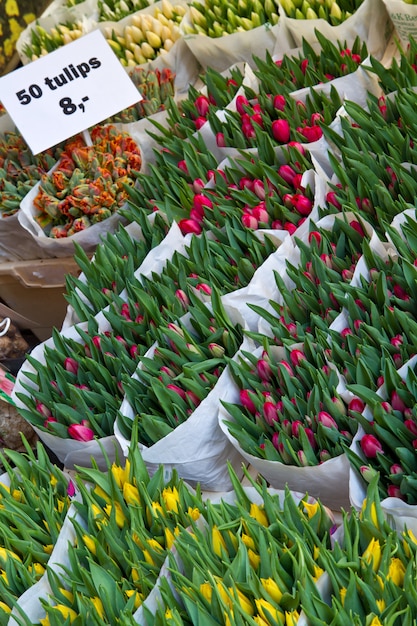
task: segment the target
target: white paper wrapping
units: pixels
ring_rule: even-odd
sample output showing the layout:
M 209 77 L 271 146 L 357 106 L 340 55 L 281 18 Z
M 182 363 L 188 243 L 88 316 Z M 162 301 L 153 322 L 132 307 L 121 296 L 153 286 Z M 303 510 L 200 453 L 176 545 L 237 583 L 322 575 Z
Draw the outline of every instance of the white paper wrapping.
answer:
M 243 460 L 240 454 L 228 441 L 219 427 L 217 415 L 220 404 L 220 399 L 228 400 L 231 389 L 224 369 L 215 386 L 185 422 L 181 424 L 166 436 L 150 447 L 139 444 L 143 459 L 151 476 L 162 463 L 168 473 L 175 469 L 180 477 L 193 485 L 200 482 L 202 489 L 210 491 L 222 491 L 231 489 L 231 483 L 227 466 L 228 461 L 240 476 Z M 126 457 L 128 453 L 130 441 L 123 436 L 116 419 L 115 426 L 115 435 Z M 134 410 L 126 398 L 122 402 L 120 413 L 130 419 L 134 420 Z M 250 340 L 245 338 L 242 345 L 248 350 L 253 349 L 254 343 Z M 242 323 L 240 315 L 235 311 L 234 318 Z M 147 353 L 148 357 L 152 356 L 155 346 Z M 136 371 L 133 377 L 140 378 L 140 371 Z
M 387 12 L 395 28 L 395 34 L 400 40 L 402 47 L 406 50 L 410 37 L 417 38 L 417 7 L 413 4 L 408 3 L 403 0 L 383 0 Z
M 319 499 L 332 510 L 336 510 L 342 507 L 346 508 L 349 504 L 349 485 L 348 481 L 349 469 L 349 463 L 345 454 L 335 457 L 316 466 L 300 467 L 285 464 L 278 461 L 271 461 L 259 458 L 243 450 L 238 441 L 229 431 L 225 421 L 233 421 L 233 418 L 222 405 L 218 415 L 220 427 L 226 436 L 249 464 L 253 467 L 267 480 L 271 487 L 278 489 L 284 489 L 287 485 L 290 490 L 307 493 L 314 498 Z M 227 378 L 227 385 L 229 390 L 228 398 L 221 398 L 230 403 L 240 404 L 239 389 L 232 377 L 227 367 L 224 373 Z M 347 389 L 341 376 L 337 391 L 347 402 L 351 399 L 352 395 Z M 262 354 L 263 348 L 259 348 L 252 352 L 254 356 Z M 279 353 L 281 348 L 272 346 L 272 350 Z

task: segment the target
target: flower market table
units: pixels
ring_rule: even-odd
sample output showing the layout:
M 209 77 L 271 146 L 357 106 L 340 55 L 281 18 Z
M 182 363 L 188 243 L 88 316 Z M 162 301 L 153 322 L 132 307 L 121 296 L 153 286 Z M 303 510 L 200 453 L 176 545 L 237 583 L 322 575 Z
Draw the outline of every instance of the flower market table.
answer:
M 59 324 L 29 352 L 15 379 L 10 401 L 36 435 L 36 443 L 22 436 L 22 450 L 4 449 L 0 454 L 4 473 L 0 479 L 0 624 L 11 626 L 70 624 L 284 626 L 338 624 L 412 626 L 417 620 L 415 587 L 417 538 L 416 289 L 416 130 L 417 44 L 413 27 L 416 8 L 400 0 L 339 2 L 249 0 L 236 2 L 67 2 L 55 0 L 37 21 L 28 25 L 16 45 L 25 66 L 99 28 L 143 99 L 89 129 L 90 146 L 82 133 L 34 156 L 6 112 L 0 118 L 0 252 L 6 263 L 75 263 L 77 271 L 65 272 L 65 309 Z M 63 69 L 61 88 L 73 81 Z

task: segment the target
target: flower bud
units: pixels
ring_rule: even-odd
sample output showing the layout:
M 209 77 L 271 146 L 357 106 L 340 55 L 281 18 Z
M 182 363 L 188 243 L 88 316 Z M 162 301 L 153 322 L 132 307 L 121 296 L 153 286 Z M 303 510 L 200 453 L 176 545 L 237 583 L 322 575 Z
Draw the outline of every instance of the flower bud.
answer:
M 365 407 L 365 405 L 362 400 L 356 397 L 355 397 L 350 400 L 350 401 L 348 405 L 348 410 L 351 411 L 355 411 L 361 413 L 362 413 Z
M 184 290 L 180 289 L 177 289 L 175 293 L 175 297 L 180 301 L 184 309 L 187 309 L 190 303 L 189 299 L 187 295 Z
M 360 441 L 360 445 L 364 453 L 367 458 L 376 458 L 377 454 L 384 454 L 382 446 L 378 439 L 372 434 L 365 434 Z
M 278 420 L 277 408 L 275 404 L 274 403 L 270 401 L 266 401 L 263 406 L 263 415 L 266 422 L 271 427 L 273 423 Z
M 317 421 L 325 426 L 325 427 L 330 428 L 334 428 L 338 431 L 338 426 L 335 420 L 334 419 L 328 412 L 324 411 L 320 411 L 317 416 Z
M 269 362 L 265 359 L 259 359 L 257 362 L 256 367 L 259 378 L 263 381 L 270 381 L 273 377 L 273 373 Z
M 198 221 L 194 219 L 188 219 L 184 218 L 179 221 L 178 225 L 183 235 L 184 234 L 195 234 L 199 235 L 202 231 L 202 227 Z
M 322 449 L 319 454 L 320 462 L 323 463 L 326 461 L 331 459 L 332 457 L 329 451 L 325 449 Z
M 206 118 L 209 110 L 210 104 L 210 102 L 208 98 L 204 95 L 199 95 L 196 99 L 194 103 L 199 115 L 205 118 Z
M 79 364 L 78 363 L 75 359 L 71 357 L 67 357 L 64 361 L 64 369 L 76 375 L 78 371 Z
M 274 96 L 273 103 L 273 107 L 279 111 L 283 111 L 286 105 L 286 100 L 284 96 L 280 94 L 278 94 Z
M 272 134 L 275 140 L 279 142 L 284 144 L 289 142 L 290 136 L 290 126 L 288 121 L 284 119 L 280 119 L 272 121 Z
M 390 471 L 389 469 L 390 474 L 399 475 L 397 474 L 402 474 L 405 472 L 400 464 L 393 464 L 392 466 L 391 464 Z
M 84 442 L 91 441 L 94 437 L 94 433 L 92 429 L 82 423 L 78 424 L 71 424 L 67 430 L 69 437 L 75 440 L 82 441 L 86 441 Z M 86 423 L 86 420 L 81 421 Z
M 255 415 L 256 411 L 256 407 L 253 400 L 251 396 L 252 396 L 254 392 L 250 390 L 246 389 L 242 389 L 241 391 L 240 389 L 240 401 L 243 406 L 252 414 Z
M 406 408 L 407 408 L 405 404 L 401 398 L 396 390 L 394 390 L 391 394 L 390 402 L 393 409 L 399 411 L 403 413 Z
M 219 344 L 214 342 L 208 344 L 208 348 L 210 352 L 211 355 L 216 358 L 221 358 L 224 356 L 225 352 L 225 348 Z
M 369 483 L 378 473 L 375 469 L 370 466 L 364 465 L 360 467 L 360 472 L 365 481 Z
M 287 165 L 281 165 L 278 169 L 278 173 L 284 181 L 290 185 L 294 184 L 293 183 L 294 177 L 296 176 L 296 172 L 295 171 L 291 166 Z

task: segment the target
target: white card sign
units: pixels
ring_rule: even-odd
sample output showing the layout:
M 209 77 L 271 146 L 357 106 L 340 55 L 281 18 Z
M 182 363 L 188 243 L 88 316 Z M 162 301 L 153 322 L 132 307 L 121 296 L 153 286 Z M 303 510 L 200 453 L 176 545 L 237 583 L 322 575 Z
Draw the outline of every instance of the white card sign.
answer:
M 23 67 L 19 68 L 0 78 L 0 100 L 34 154 L 41 152 L 81 132 L 143 99 L 141 95 L 107 42 L 100 30 L 95 30 Z

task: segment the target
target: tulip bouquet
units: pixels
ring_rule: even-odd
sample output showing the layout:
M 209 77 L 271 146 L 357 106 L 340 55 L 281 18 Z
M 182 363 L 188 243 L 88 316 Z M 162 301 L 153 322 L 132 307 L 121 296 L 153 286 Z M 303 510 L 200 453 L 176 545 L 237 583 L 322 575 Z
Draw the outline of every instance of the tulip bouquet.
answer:
M 0 553 L 0 624 L 7 624 L 11 611 L 20 595 L 35 584 L 43 574 L 53 548 L 57 541 L 74 493 L 74 487 L 65 474 L 52 464 L 44 447 L 39 441 L 34 451 L 24 438 L 25 453 L 18 453 L 12 450 L 4 450 L 0 455 L 1 462 L 6 471 L 0 477 L 0 522 L 1 530 Z
M 235 2 L 229 5 L 223 3 L 218 0 L 210 0 L 205 3 L 194 1 L 190 4 L 189 15 L 189 23 L 184 25 L 184 32 L 189 35 L 194 34 L 202 34 L 212 38 L 222 37 L 226 34 L 230 34 L 241 31 L 248 31 L 267 23 L 273 25 L 277 23 L 279 18 L 278 11 L 278 5 L 272 0 L 251 0 L 245 3 Z
M 217 290 L 212 291 L 213 312 L 202 302 L 189 309 L 189 324 L 180 321 L 156 328 L 157 342 L 148 354 L 140 358 L 140 368 L 137 372 L 137 376 L 131 378 L 123 377 L 123 386 L 127 400 L 138 417 L 138 439 L 141 444 L 151 446 L 187 420 L 208 394 L 219 378 L 225 366 L 227 357 L 233 357 L 242 343 L 242 328 L 234 324 L 223 309 Z M 118 423 L 123 435 L 130 440 L 134 424 L 131 419 L 124 417 L 122 408 Z
M 130 376 L 137 367 L 139 350 L 134 337 L 126 339 L 113 331 L 108 325 L 100 324 L 93 317 L 88 322 L 69 328 L 61 333 L 55 328 L 51 338 L 34 349 L 21 369 L 13 390 L 13 397 L 22 415 L 33 426 L 40 437 L 69 468 L 73 463 L 71 455 L 83 454 L 82 463 L 90 450 L 98 459 L 102 457 L 101 447 L 106 448 L 109 454 L 114 453 L 113 425 L 123 397 L 122 376 L 123 370 Z
M 34 621 L 44 626 L 56 624 L 59 619 L 69 618 L 71 623 L 110 624 L 130 624 L 139 623 L 144 604 L 157 593 L 158 576 L 176 536 L 182 527 L 187 527 L 199 517 L 204 508 L 200 492 L 194 492 L 174 475 L 167 481 L 162 465 L 151 480 L 142 460 L 138 448 L 134 446 L 124 466 L 118 462 L 110 463 L 104 472 L 95 468 L 79 471 L 76 479 L 80 495 L 74 506 L 76 513 L 67 523 L 66 533 L 60 539 L 67 547 L 47 570 L 49 590 L 39 596 L 35 604 L 41 604 L 45 617 Z M 34 624 L 31 614 L 21 624 Z
M 36 211 L 34 219 L 49 238 L 66 238 L 110 217 L 126 202 L 127 196 L 124 186 L 133 184 L 141 167 L 140 149 L 131 137 L 125 132 L 118 130 L 112 125 L 94 127 L 91 132 L 92 146 L 85 146 L 81 138 L 74 139 L 74 145 L 70 146 L 62 153 L 57 167 L 49 174 L 43 175 L 33 202 Z
M 187 4 L 181 0 L 174 5 L 168 0 L 160 0 L 116 23 L 101 23 L 100 28 L 113 51 L 124 66 L 129 67 L 143 64 L 169 52 L 175 43 L 180 37 L 179 26 L 187 10 Z
M 137 371 L 131 378 L 123 377 L 125 396 L 115 426 L 115 435 L 124 453 L 128 452 L 133 433 L 137 435 L 144 460 L 151 473 L 163 462 L 166 471 L 175 469 L 179 475 L 191 484 L 200 483 L 203 489 L 214 490 L 230 489 L 230 480 L 227 469 L 228 462 L 238 469 L 242 463 L 242 458 L 224 436 L 218 424 L 217 413 L 219 398 L 228 393 L 223 374 L 227 358 L 232 358 L 243 342 L 242 319 L 237 312 L 223 307 L 218 293 L 213 289 L 211 305 L 207 305 L 197 298 L 186 315 L 175 323 L 164 324 L 156 329 L 158 340 L 140 360 Z
M 415 354 L 415 333 L 417 329 L 415 316 L 413 312 L 414 301 L 413 284 L 416 267 L 408 259 L 397 252 L 381 256 L 370 250 L 364 241 L 363 248 L 363 256 L 356 269 L 356 274 L 350 284 L 336 285 L 334 289 L 335 298 L 343 305 L 343 312 L 330 327 L 329 331 L 331 360 L 340 370 L 348 383 L 358 383 L 375 390 L 380 386 L 384 361 L 387 359 L 398 369 Z M 409 251 L 414 259 L 416 253 Z M 407 247 L 403 244 L 401 250 Z
M 224 410 L 219 411 L 219 421 L 224 432 L 249 463 L 266 477 L 272 486 L 280 488 L 288 482 L 289 487 L 298 490 L 301 486 L 314 496 L 322 498 L 327 504 L 334 499 L 340 504 L 347 496 L 346 468 L 348 464 L 344 454 L 344 446 L 349 446 L 357 429 L 358 422 L 352 418 L 350 402 L 354 399 L 346 390 L 336 369 L 327 362 L 326 350 L 313 342 L 311 336 L 306 336 L 302 343 L 292 345 L 288 348 L 271 345 L 265 337 L 263 346 L 252 353 L 241 349 L 237 359 L 228 365 L 229 383 L 235 387 L 232 401 L 220 400 Z M 326 481 L 322 480 L 326 471 Z
M 159 190 L 160 199 L 154 197 L 154 203 L 159 209 L 167 214 L 169 220 L 177 220 L 182 232 L 199 234 L 204 230 L 216 231 L 219 227 L 224 228 L 227 223 L 233 223 L 235 228 L 255 230 L 261 229 L 285 230 L 292 234 L 312 212 L 315 202 L 322 202 L 314 195 L 319 192 L 312 169 L 311 155 L 299 143 L 278 149 L 272 146 L 268 138 L 262 149 L 258 149 L 258 157 L 255 162 L 251 153 L 243 154 L 239 157 L 229 159 L 207 173 L 211 180 L 204 186 L 204 179 L 198 180 L 191 174 L 193 181 L 191 188 L 185 181 L 180 187 L 167 182 Z M 148 188 L 153 177 L 147 174 L 140 176 L 139 185 Z M 168 167 L 174 176 L 175 165 Z M 184 163 L 187 168 L 189 162 L 187 158 Z
M 377 626 L 384 624 L 412 624 L 416 609 L 416 599 L 413 581 L 415 574 L 415 559 L 417 540 L 412 528 L 402 526 L 396 530 L 390 526 L 389 521 L 382 508 L 378 492 L 376 476 L 368 487 L 367 496 L 360 511 L 343 512 L 342 526 L 333 536 L 334 544 L 331 550 L 321 548 L 317 559 L 318 565 L 326 571 L 325 577 L 329 583 L 326 595 L 320 596 L 314 587 L 305 592 L 301 591 L 301 601 L 306 623 L 321 626 L 331 623 L 346 624 L 370 624 Z
M 324 3 L 317 1 L 302 2 L 290 0 L 280 0 L 280 4 L 288 17 L 299 19 L 323 19 L 328 22 L 333 26 L 337 26 L 350 17 L 361 5 L 364 0 L 354 0 L 347 2 L 338 3 L 334 0 Z
M 261 307 L 254 303 L 249 305 L 259 316 L 259 331 L 249 335 L 259 343 L 263 342 L 263 337 L 266 333 L 277 346 L 303 340 L 306 334 L 316 335 L 319 329 L 326 331 L 339 314 L 343 305 L 343 298 L 337 299 L 333 290 L 339 285 L 350 282 L 361 254 L 362 241 L 370 239 L 373 233 L 372 229 L 352 212 L 347 212 L 321 219 L 316 225 L 312 221 L 306 240 L 295 237 L 296 247 L 286 260 L 283 272 L 274 272 L 275 292 L 269 301 L 268 307 Z
M 382 385 L 376 392 L 358 384 L 348 386 L 367 405 L 363 414 L 356 414 L 361 427 L 347 453 L 354 472 L 359 476 L 363 486 L 376 471 L 380 474 L 378 487 L 381 498 L 394 498 L 402 500 L 411 505 L 416 505 L 415 474 L 415 456 L 416 418 L 414 414 L 415 408 L 415 364 L 415 356 L 398 370 L 387 360 L 384 364 Z M 358 486 L 352 495 L 353 503 L 356 507 L 363 489 Z
M 378 232 L 383 232 L 383 223 L 388 223 L 400 212 L 412 205 L 415 194 L 415 182 L 413 174 L 416 158 L 414 145 L 410 138 L 413 134 L 414 123 L 412 110 L 416 99 L 416 93 L 410 89 L 403 89 L 387 97 L 369 96 L 367 111 L 353 102 L 345 101 L 345 107 L 348 117 L 340 116 L 341 134 L 332 129 L 324 128 L 323 132 L 335 151 L 329 157 L 338 182 L 331 182 L 325 210 L 339 210 L 344 203 L 356 204 L 361 215 L 371 223 Z M 385 150 L 388 142 L 392 147 L 388 155 Z
M 205 507 L 203 525 L 201 518 L 188 529 L 181 529 L 175 541 L 175 550 L 169 554 L 170 577 L 161 583 L 162 602 L 156 612 L 145 609 L 146 624 L 194 624 L 198 621 L 203 624 L 265 624 L 294 625 L 298 623 L 300 609 L 301 585 L 314 586 L 324 571 L 317 565 L 317 556 L 325 545 L 329 546 L 333 520 L 321 503 L 297 493 L 267 489 L 265 482 L 244 489 L 234 476 L 236 491 L 227 493 L 218 501 L 207 500 Z
M 53 148 L 34 156 L 20 133 L 8 130 L 0 139 L 0 204 L 2 217 L 8 217 L 14 215 L 19 209 L 22 199 L 39 180 L 43 174 L 47 173 L 57 161 L 62 149 L 62 144 L 57 148 Z
M 141 222 L 135 222 L 125 226 L 121 224 L 115 233 L 108 233 L 97 247 L 93 259 L 89 257 L 80 245 L 75 244 L 74 259 L 82 272 L 80 276 L 66 275 L 66 299 L 74 311 L 79 321 L 87 321 L 89 317 L 94 316 L 113 301 L 114 294 L 121 294 L 127 283 L 133 280 L 135 271 L 142 263 L 150 251 L 159 245 L 167 235 L 168 225 L 160 213 L 155 213 L 152 220 L 142 213 L 137 215 Z
M 24 31 L 20 37 L 17 48 L 22 61 L 25 63 L 36 60 L 61 47 L 83 36 L 88 30 L 88 20 L 74 19 L 56 23 L 52 26 L 41 25 L 42 20 L 33 23 Z

